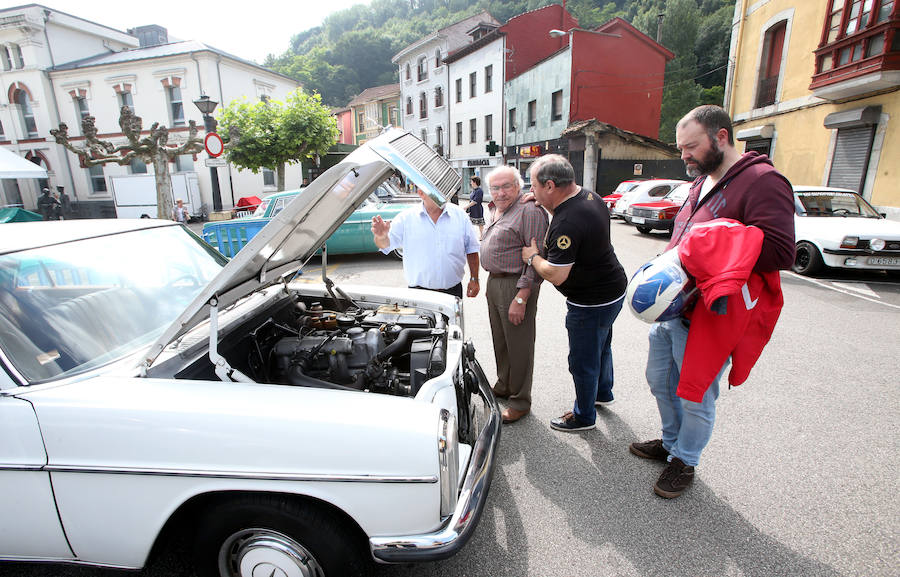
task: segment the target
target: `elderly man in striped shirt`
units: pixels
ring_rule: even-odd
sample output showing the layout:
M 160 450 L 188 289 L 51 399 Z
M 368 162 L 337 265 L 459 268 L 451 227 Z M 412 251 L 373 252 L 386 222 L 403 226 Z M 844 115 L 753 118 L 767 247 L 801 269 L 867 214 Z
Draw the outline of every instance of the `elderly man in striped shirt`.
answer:
M 484 230 L 481 243 L 480 258 L 482 267 L 489 272 L 486 293 L 497 371 L 497 381 L 493 388 L 495 396 L 509 400 L 501 415 L 504 423 L 513 423 L 530 412 L 535 340 L 535 320 L 541 277 L 529 266 L 523 264 L 521 257 L 522 247 L 530 245 L 532 238 L 543 239 L 548 227 L 548 214 L 532 201 L 522 202 L 522 179 L 514 167 L 502 166 L 492 171 L 486 179 L 494 205 L 491 222 Z

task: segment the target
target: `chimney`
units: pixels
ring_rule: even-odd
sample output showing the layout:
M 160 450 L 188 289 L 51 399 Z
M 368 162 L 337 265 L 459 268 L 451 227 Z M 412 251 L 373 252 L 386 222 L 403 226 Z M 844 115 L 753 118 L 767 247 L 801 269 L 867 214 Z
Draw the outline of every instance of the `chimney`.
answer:
M 168 43 L 167 29 L 158 25 L 146 25 L 126 30 L 129 34 L 138 37 L 141 48 L 165 44 Z

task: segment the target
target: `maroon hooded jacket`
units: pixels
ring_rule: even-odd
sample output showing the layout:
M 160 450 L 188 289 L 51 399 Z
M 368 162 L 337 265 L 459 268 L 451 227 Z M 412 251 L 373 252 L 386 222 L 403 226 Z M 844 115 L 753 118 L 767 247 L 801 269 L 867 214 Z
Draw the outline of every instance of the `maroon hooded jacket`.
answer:
M 760 272 L 788 269 L 793 264 L 795 249 L 794 224 L 794 201 L 792 188 L 788 180 L 776 170 L 767 156 L 752 151 L 743 154 L 741 158 L 720 180 L 698 206 L 699 191 L 706 176 L 694 180 L 688 199 L 676 217 L 670 242 L 667 251 L 677 245 L 686 231 L 694 224 L 720 218 L 734 219 L 745 225 L 758 227 L 764 234 L 762 248 L 754 270 Z

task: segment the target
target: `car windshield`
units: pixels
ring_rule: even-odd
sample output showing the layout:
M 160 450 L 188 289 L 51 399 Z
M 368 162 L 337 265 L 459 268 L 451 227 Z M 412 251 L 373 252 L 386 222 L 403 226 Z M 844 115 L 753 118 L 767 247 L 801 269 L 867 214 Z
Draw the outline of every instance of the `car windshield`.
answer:
M 133 231 L 0 255 L 0 344 L 7 359 L 30 384 L 91 369 L 138 351 L 150 345 L 218 273 L 227 262 L 226 258 L 200 241 L 183 227 L 170 226 Z
M 825 217 L 831 217 L 882 218 L 880 214 L 866 201 L 856 193 L 850 192 L 817 191 L 795 193 L 795 209 L 798 215 L 802 216 Z
M 677 186 L 664 198 L 667 200 L 679 204 L 683 204 L 689 195 L 691 186 L 690 183 L 686 183 Z
M 270 203 L 269 199 L 264 199 L 258 206 L 254 212 L 252 216 L 255 217 L 263 217 Z

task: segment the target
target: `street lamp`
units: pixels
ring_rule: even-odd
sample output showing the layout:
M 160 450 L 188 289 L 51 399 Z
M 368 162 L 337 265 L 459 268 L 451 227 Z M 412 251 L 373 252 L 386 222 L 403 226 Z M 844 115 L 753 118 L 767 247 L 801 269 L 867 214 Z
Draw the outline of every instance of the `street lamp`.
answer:
M 217 122 L 212 114 L 219 102 L 211 100 L 208 95 L 203 94 L 196 100 L 192 101 L 203 115 L 204 126 L 207 134 L 216 132 Z M 222 210 L 222 201 L 216 166 L 210 166 L 210 174 L 212 187 L 213 205 L 213 209 L 216 213 Z

